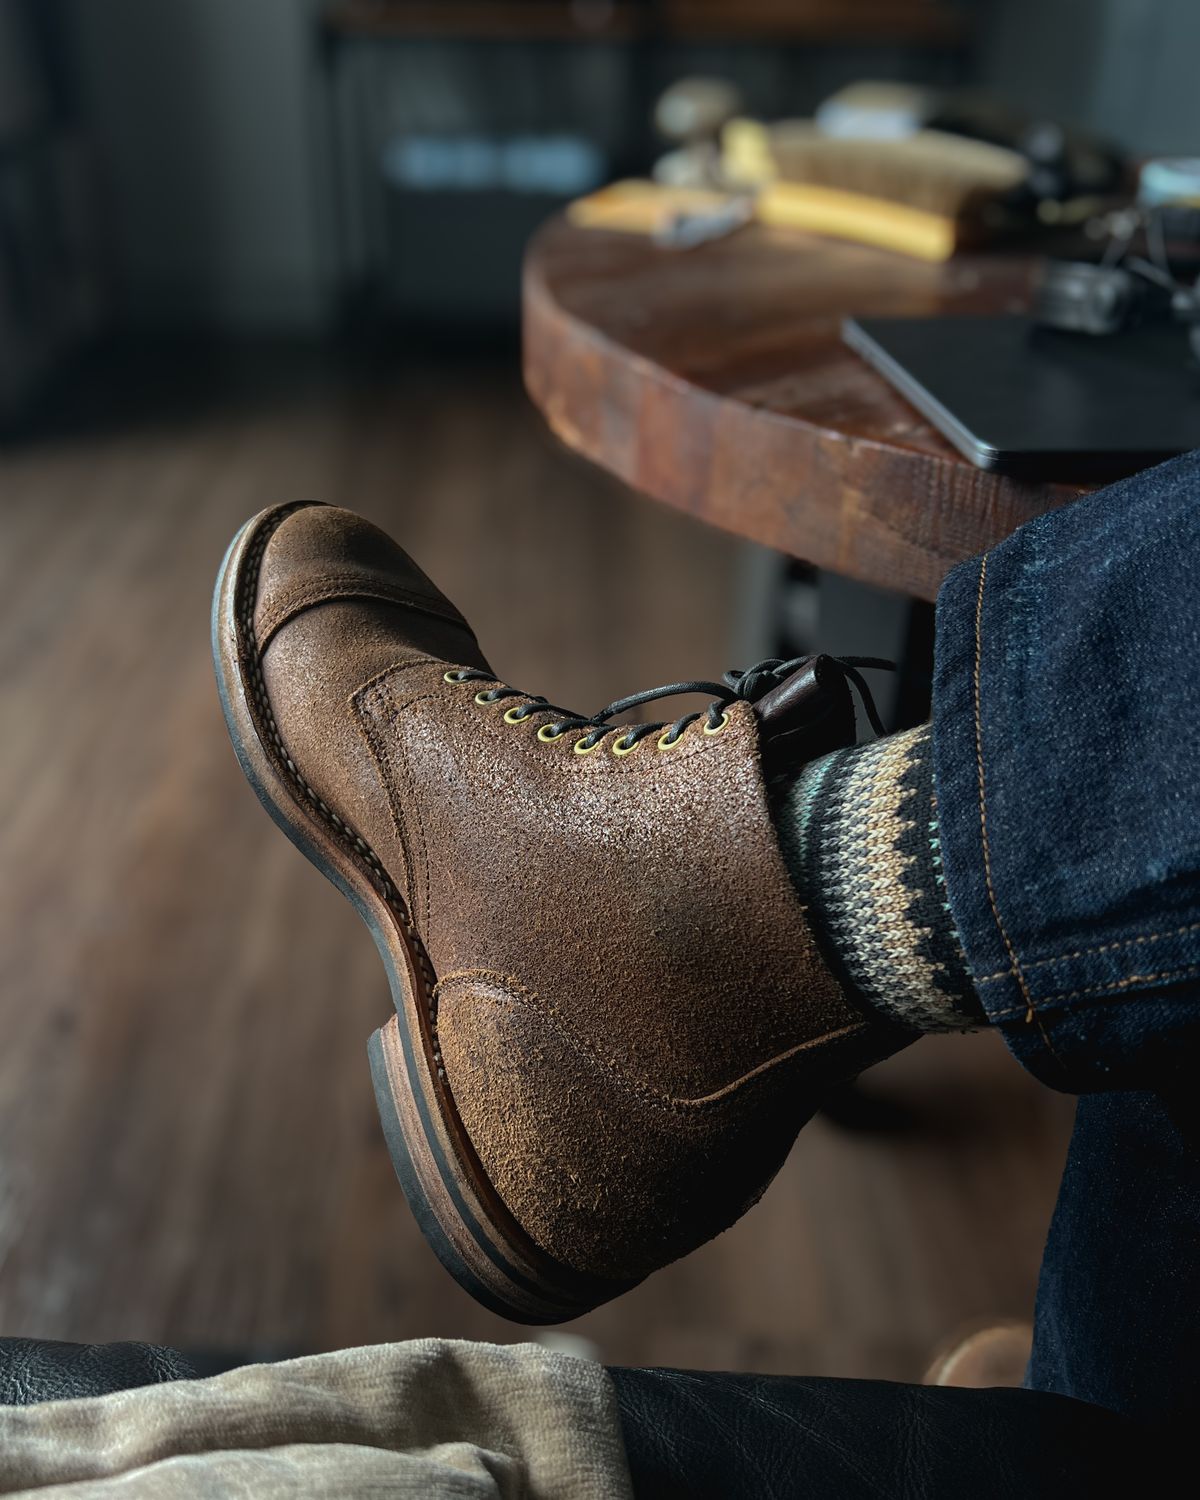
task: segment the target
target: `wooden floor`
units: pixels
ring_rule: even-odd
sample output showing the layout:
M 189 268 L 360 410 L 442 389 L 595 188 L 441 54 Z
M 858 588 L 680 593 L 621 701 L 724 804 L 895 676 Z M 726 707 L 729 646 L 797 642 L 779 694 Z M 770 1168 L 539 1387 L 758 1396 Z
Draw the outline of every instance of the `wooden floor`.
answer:
M 102 374 L 50 431 L 0 452 L 2 898 L 0 919 L 0 1332 L 85 1340 L 141 1338 L 203 1348 L 293 1352 L 429 1334 L 512 1340 L 526 1335 L 476 1307 L 446 1276 L 424 1244 L 398 1190 L 376 1123 L 364 1045 L 391 1003 L 373 943 L 349 907 L 276 832 L 240 776 L 221 721 L 208 660 L 208 593 L 223 550 L 238 523 L 265 504 L 306 496 L 352 505 L 393 531 L 470 617 L 505 677 L 585 710 L 637 688 L 726 668 L 736 557 L 730 541 L 628 495 L 557 450 L 518 390 L 514 366 L 432 366 L 368 377 L 246 359 L 225 370 L 153 362 L 136 377 Z M 929 1040 L 872 1074 L 869 1088 L 908 1107 L 911 1128 L 896 1135 L 851 1134 L 820 1120 L 808 1128 L 766 1199 L 731 1233 L 575 1326 L 608 1360 L 912 1379 L 937 1341 L 970 1319 L 1027 1313 L 1064 1147 L 1070 1104 L 1032 1085 L 991 1036 Z

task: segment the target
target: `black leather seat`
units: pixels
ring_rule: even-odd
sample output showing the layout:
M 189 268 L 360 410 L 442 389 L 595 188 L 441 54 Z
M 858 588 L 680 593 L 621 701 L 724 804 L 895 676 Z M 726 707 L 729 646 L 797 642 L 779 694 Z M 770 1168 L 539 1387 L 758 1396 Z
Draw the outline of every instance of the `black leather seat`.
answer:
M 707 1500 L 733 1496 L 781 1500 L 1015 1500 L 1121 1494 L 1147 1438 L 1126 1419 L 1068 1397 L 1027 1391 L 945 1389 L 877 1381 L 640 1369 L 612 1369 L 636 1494 L 661 1500 Z
M 15 1338 L 0 1338 L 0 1405 L 25 1405 L 39 1402 L 96 1395 L 196 1376 L 194 1366 L 177 1350 L 135 1342 L 124 1342 L 94 1345 Z
M 1039 1497 L 1120 1494 L 1139 1474 L 1168 1473 L 1162 1433 L 1150 1433 L 1109 1412 L 1062 1396 L 1015 1390 L 972 1391 L 906 1386 L 884 1382 L 617 1368 L 612 1370 L 636 1495 L 657 1500 L 728 1500 L 743 1495 L 759 1500 L 943 1500 L 1035 1500 Z M 0 1404 L 21 1404 L 99 1394 L 214 1372 L 211 1361 L 192 1361 L 176 1350 L 135 1343 L 89 1345 L 0 1338 Z

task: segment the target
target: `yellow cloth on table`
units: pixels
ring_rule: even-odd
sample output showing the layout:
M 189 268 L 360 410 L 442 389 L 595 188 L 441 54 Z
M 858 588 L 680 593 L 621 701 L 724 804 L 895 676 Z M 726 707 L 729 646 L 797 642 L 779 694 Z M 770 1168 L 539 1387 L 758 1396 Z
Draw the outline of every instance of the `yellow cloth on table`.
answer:
M 727 183 L 757 192 L 756 215 L 763 222 L 877 246 L 929 261 L 946 261 L 962 243 L 986 239 L 1000 206 L 1028 177 L 1029 163 L 1015 151 L 928 129 L 895 141 L 828 137 L 812 121 L 792 120 L 769 125 L 748 118 L 731 119 L 722 132 L 721 167 Z
M 775 181 L 761 188 L 755 201 L 755 212 L 759 222 L 778 227 L 791 228 L 872 245 L 931 262 L 945 261 L 954 254 L 958 240 L 958 228 L 954 219 L 863 194 L 815 185 Z
M 602 229 L 633 234 L 652 235 L 663 232 L 682 216 L 706 215 L 718 212 L 730 202 L 731 194 L 717 190 L 669 186 L 647 180 L 629 179 L 616 182 L 571 203 L 567 209 L 567 218 L 576 227 Z

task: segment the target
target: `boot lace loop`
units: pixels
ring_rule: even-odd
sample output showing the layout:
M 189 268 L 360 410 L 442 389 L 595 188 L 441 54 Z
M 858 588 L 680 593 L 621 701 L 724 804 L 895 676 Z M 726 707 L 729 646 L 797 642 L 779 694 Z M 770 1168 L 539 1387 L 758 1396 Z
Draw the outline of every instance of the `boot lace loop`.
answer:
M 476 695 L 478 703 L 495 703 L 512 697 L 526 700 L 522 707 L 509 709 L 505 717 L 512 723 L 526 722 L 536 716 L 545 715 L 545 738 L 551 739 L 571 730 L 586 730 L 580 748 L 591 749 L 610 731 L 622 727 L 611 722 L 615 717 L 667 697 L 707 693 L 713 699 L 705 710 L 686 713 L 671 723 L 659 721 L 627 725 L 618 743 L 624 752 L 633 748 L 641 740 L 662 731 L 660 742 L 664 747 L 675 743 L 690 725 L 704 717 L 709 733 L 719 733 L 727 719 L 726 708 L 739 701 L 755 702 L 808 662 L 811 655 L 791 659 L 767 659 L 746 670 L 725 671 L 721 681 L 700 680 L 677 682 L 618 698 L 594 715 L 584 716 L 554 705 L 542 696 L 529 694 L 503 683 L 482 670 L 469 668 L 447 673 L 447 679 L 457 682 L 491 682 L 497 685 Z M 895 663 L 885 659 L 861 656 L 826 657 L 826 669 L 839 672 L 857 692 L 873 730 L 880 736 L 886 731 L 861 669 L 895 670 Z

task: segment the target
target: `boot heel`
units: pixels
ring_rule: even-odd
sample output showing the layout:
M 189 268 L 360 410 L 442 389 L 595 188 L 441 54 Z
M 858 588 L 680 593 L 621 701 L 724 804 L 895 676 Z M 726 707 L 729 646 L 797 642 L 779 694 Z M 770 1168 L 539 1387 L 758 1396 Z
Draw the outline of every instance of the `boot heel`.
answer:
M 442 1264 L 469 1293 L 500 1314 L 513 1319 L 516 1310 L 497 1297 L 467 1262 L 468 1245 L 453 1231 L 456 1223 L 461 1224 L 461 1216 L 451 1212 L 454 1203 L 446 1188 L 444 1174 L 439 1170 L 411 1090 L 404 1085 L 405 1061 L 398 1015 L 394 1015 L 368 1039 L 368 1052 L 376 1103 L 388 1151 L 399 1182 L 420 1229 Z
M 486 1202 L 471 1189 L 472 1174 L 466 1173 L 411 1080 L 410 1060 L 398 1014 L 394 1016 L 369 1039 L 368 1049 L 374 1089 L 383 1132 L 396 1175 L 420 1229 L 444 1267 L 477 1301 L 510 1320 L 544 1326 L 577 1317 L 628 1287 L 586 1277 L 558 1264 L 528 1242 L 498 1198 Z

